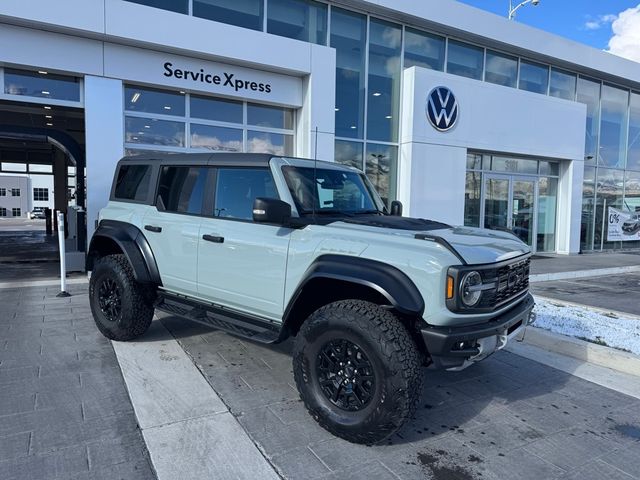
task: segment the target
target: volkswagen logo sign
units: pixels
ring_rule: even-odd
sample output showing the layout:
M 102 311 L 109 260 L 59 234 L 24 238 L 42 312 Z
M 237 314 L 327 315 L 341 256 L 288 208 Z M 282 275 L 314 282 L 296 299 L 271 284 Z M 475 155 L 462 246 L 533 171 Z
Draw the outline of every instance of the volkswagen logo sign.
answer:
M 456 99 L 452 91 L 446 87 L 442 86 L 438 86 L 431 90 L 427 98 L 426 109 L 427 117 L 434 128 L 440 131 L 447 131 L 454 127 L 458 118 L 459 112 L 459 107 Z

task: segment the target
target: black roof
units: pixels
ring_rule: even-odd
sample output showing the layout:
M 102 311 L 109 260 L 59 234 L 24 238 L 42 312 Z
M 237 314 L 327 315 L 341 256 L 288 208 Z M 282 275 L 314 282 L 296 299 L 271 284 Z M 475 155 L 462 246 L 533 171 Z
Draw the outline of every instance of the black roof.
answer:
M 119 163 L 134 163 L 138 164 L 147 162 L 151 162 L 155 165 L 175 164 L 196 165 L 244 166 L 268 166 L 269 162 L 275 156 L 271 154 L 253 153 L 228 153 L 154 153 L 123 157 Z

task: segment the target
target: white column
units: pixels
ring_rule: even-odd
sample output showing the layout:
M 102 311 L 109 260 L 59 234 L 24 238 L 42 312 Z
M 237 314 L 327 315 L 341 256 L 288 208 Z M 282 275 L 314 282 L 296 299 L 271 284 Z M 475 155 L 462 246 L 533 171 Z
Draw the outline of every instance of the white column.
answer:
M 302 108 L 298 117 L 296 155 L 305 158 L 314 158 L 317 150 L 317 159 L 328 161 L 334 161 L 335 117 L 335 75 L 336 67 L 335 50 L 316 45 L 311 45 L 311 74 L 304 79 L 303 86 L 304 96 Z M 319 135 L 316 141 L 316 127 Z
M 123 81 L 93 76 L 84 76 L 85 118 L 87 187 L 87 235 L 88 241 L 94 232 L 99 210 L 107 205 L 116 164 L 124 153 L 124 146 L 123 85 Z
M 557 251 L 561 254 L 577 254 L 580 250 L 581 220 L 582 204 L 582 195 L 584 171 L 584 160 L 573 160 L 560 163 L 560 174 L 558 198 L 557 235 Z

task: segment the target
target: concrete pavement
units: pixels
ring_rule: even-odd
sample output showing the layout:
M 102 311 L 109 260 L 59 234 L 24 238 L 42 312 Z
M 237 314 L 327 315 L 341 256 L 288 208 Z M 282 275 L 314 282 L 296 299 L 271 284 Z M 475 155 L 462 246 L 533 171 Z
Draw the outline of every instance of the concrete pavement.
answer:
M 97 331 L 89 310 L 86 283 L 68 286 L 72 296 L 68 298 L 56 298 L 57 287 L 35 287 L 0 290 L 0 480 L 24 479 L 115 479 L 138 480 L 155 478 L 145 448 L 111 343 Z

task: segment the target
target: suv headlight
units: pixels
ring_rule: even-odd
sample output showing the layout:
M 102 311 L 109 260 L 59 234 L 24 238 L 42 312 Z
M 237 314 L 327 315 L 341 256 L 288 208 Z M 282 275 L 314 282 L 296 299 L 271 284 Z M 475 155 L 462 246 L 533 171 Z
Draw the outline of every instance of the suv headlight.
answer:
M 477 305 L 480 300 L 482 293 L 482 276 L 476 271 L 472 271 L 465 274 L 461 280 L 459 292 L 461 300 L 465 306 L 470 307 Z

